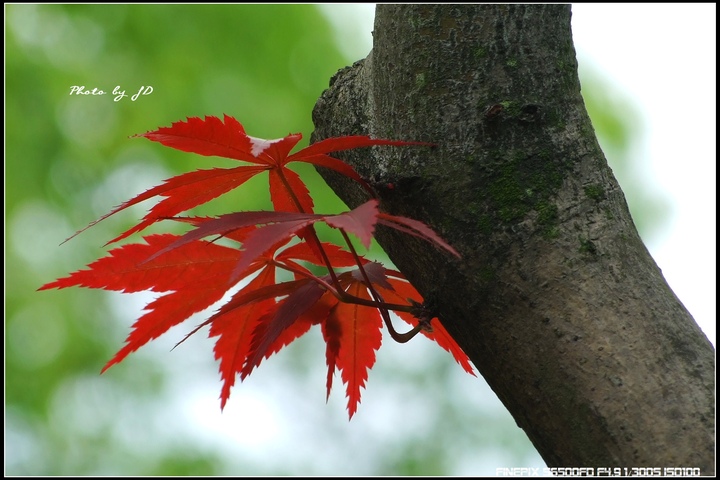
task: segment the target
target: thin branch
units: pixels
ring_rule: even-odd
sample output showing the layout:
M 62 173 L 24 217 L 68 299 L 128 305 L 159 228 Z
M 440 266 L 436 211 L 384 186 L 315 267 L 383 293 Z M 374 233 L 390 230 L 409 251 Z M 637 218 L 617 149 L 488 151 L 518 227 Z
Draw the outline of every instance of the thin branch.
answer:
M 344 229 L 339 229 L 343 236 L 347 244 L 350 251 L 354 257 L 370 294 L 378 305 L 376 308 L 378 308 L 392 338 L 399 343 L 405 343 L 414 337 L 417 333 L 421 331 L 423 327 L 423 322 L 419 322 L 417 326 L 403 334 L 398 333 L 394 328 L 391 321 L 388 310 L 385 306 L 384 298 L 374 288 L 362 264 L 361 260 Z

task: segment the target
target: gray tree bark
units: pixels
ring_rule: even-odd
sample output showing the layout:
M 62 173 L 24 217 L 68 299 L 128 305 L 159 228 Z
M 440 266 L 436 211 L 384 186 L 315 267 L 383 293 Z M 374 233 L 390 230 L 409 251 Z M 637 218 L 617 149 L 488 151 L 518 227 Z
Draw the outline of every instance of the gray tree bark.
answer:
M 463 255 L 460 261 L 422 241 L 380 228 L 377 238 L 395 264 L 416 286 L 550 466 L 597 467 L 699 467 L 703 474 L 714 474 L 714 348 L 670 289 L 637 233 L 623 195 L 596 140 L 581 94 L 571 30 L 569 5 L 404 5 L 377 6 L 373 50 L 367 58 L 337 73 L 315 107 L 313 141 L 338 135 L 369 134 L 373 137 L 434 142 L 437 148 L 378 148 L 337 154 L 375 184 L 384 211 L 425 221 Z M 368 199 L 355 184 L 324 170 L 323 176 L 351 208 Z

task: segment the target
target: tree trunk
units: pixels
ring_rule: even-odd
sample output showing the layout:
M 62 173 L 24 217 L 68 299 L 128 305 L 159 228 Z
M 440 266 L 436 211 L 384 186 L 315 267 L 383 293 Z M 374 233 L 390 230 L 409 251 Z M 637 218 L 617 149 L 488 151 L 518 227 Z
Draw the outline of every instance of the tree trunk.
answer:
M 375 137 L 432 142 L 438 147 L 377 148 L 338 154 L 374 183 L 385 211 L 425 221 L 463 255 L 459 261 L 419 240 L 380 228 L 377 238 L 397 267 L 413 282 L 525 432 L 549 466 L 582 467 L 698 467 L 703 474 L 714 474 L 714 349 L 668 285 L 638 235 L 622 193 L 597 142 L 581 96 L 568 5 L 381 5 L 377 6 L 373 51 L 363 60 L 337 73 L 315 107 L 313 141 L 337 135 L 369 134 Z M 366 200 L 362 190 L 331 172 L 322 172 L 332 187 L 351 208 Z

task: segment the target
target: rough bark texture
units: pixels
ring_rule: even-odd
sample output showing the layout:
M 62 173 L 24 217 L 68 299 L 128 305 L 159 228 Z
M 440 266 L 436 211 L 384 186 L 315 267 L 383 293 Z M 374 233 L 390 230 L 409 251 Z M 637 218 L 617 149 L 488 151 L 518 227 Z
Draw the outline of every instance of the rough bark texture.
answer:
M 436 309 L 438 315 L 550 466 L 603 467 L 700 467 L 704 475 L 714 473 L 714 349 L 668 285 L 638 235 L 620 189 L 598 145 L 581 96 L 571 32 L 569 5 L 378 5 L 373 50 L 367 58 L 337 73 L 315 107 L 313 141 L 337 135 L 370 134 L 375 137 L 436 142 L 437 148 L 379 148 L 339 155 L 376 184 L 383 210 L 419 219 L 434 228 L 464 256 L 460 262 L 422 241 L 381 229 L 378 239 L 391 258 Z M 353 208 L 366 199 L 361 189 L 327 172 L 321 172 L 336 192 Z

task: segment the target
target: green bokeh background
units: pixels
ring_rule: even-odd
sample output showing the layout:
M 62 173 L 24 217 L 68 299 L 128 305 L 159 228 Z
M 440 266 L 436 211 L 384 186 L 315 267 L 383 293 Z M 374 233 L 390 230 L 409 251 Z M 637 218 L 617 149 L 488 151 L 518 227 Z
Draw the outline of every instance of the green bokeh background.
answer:
M 131 136 L 193 116 L 233 114 L 253 137 L 275 138 L 299 131 L 309 138 L 313 105 L 336 71 L 358 59 L 342 55 L 335 32 L 321 11 L 311 5 L 15 5 L 6 5 L 5 318 L 5 474 L 14 475 L 492 475 L 501 466 L 544 466 L 536 451 L 483 381 L 464 374 L 440 348 L 419 341 L 399 347 L 386 339 L 355 419 L 348 423 L 340 381 L 326 406 L 324 399 L 324 348 L 315 330 L 263 365 L 247 382 L 236 386 L 224 413 L 218 412 L 220 383 L 210 341 L 201 333 L 173 351 L 174 344 L 203 319 L 188 322 L 100 376 L 98 371 L 120 346 L 149 297 L 75 289 L 37 292 L 38 286 L 83 267 L 106 253 L 101 245 L 139 220 L 149 206 L 137 206 L 102 222 L 60 247 L 61 241 L 125 200 L 175 174 L 200 168 L 231 166 L 233 161 L 183 153 Z M 663 203 L 642 183 L 627 158 L 636 123 L 626 101 L 619 118 L 599 75 L 582 78 L 587 105 L 607 154 L 624 187 L 640 231 L 647 239 L 662 219 Z M 214 213 L 270 207 L 264 179 L 257 179 L 208 206 Z M 297 168 L 309 184 L 316 204 L 331 212 L 343 207 L 311 168 Z M 109 92 L 103 96 L 69 95 L 73 85 Z M 129 97 L 145 86 L 152 86 L 153 92 L 134 101 Z M 129 96 L 116 102 L 110 93 L 117 85 Z

